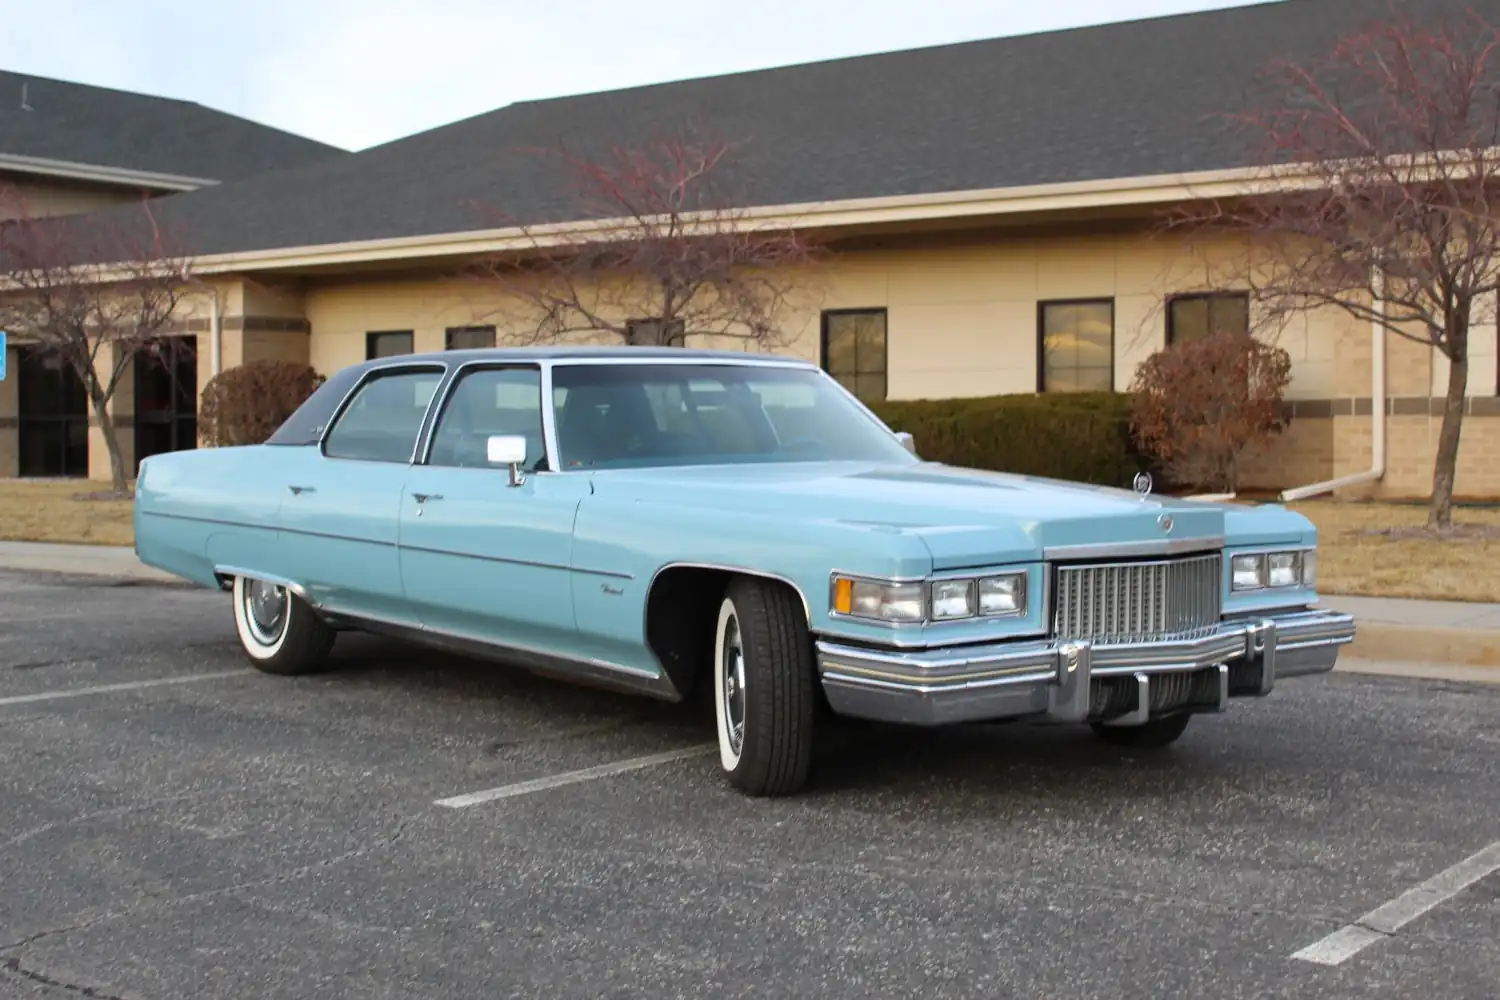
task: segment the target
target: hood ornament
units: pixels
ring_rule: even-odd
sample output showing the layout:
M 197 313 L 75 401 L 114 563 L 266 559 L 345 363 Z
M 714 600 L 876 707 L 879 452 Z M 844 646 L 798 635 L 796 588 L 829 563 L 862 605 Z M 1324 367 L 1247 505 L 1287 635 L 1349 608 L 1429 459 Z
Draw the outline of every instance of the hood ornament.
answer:
M 1133 484 L 1135 491 L 1143 497 L 1149 494 L 1153 487 L 1153 480 L 1150 474 L 1146 472 L 1138 472 L 1134 478 Z

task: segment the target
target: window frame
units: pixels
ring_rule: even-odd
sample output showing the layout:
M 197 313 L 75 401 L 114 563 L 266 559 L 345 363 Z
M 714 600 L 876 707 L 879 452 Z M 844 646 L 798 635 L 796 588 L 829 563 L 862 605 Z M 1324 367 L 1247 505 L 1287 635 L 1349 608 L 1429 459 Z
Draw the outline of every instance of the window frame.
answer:
M 1117 305 L 1115 296 L 1089 296 L 1073 298 L 1039 300 L 1037 304 L 1035 340 L 1036 356 L 1036 389 L 1038 393 L 1057 392 L 1046 387 L 1046 325 L 1045 321 L 1047 308 L 1053 306 L 1108 305 L 1110 313 L 1110 340 L 1109 384 L 1107 390 L 1083 390 L 1115 392 L 1117 355 Z
M 451 326 L 444 329 L 444 351 L 461 350 L 478 350 L 495 348 L 498 342 L 498 331 L 496 326 L 492 324 L 472 324 L 468 325 Z M 453 341 L 456 334 L 468 333 L 487 332 L 490 336 L 490 343 L 485 347 L 473 348 L 475 347 L 454 348 Z
M 382 378 L 425 373 L 437 373 L 438 383 L 418 425 L 412 448 L 404 464 L 409 466 L 415 463 L 416 457 L 429 437 L 435 403 L 443 391 L 445 382 L 451 382 L 447 365 L 431 362 L 397 362 L 373 367 L 366 371 L 350 389 L 330 416 L 323 428 L 317 443 L 320 458 L 331 461 L 371 462 L 385 465 L 398 464 L 395 460 L 356 458 L 328 454 L 327 448 L 329 439 L 363 389 Z
M 1250 319 L 1250 294 L 1248 290 L 1238 290 L 1223 289 L 1204 292 L 1178 293 L 1167 295 L 1165 302 L 1165 346 L 1169 347 L 1176 343 L 1175 326 L 1172 307 L 1179 302 L 1226 300 L 1230 299 L 1243 300 L 1245 304 L 1246 324 L 1246 335 L 1250 335 L 1252 330 Z M 1209 318 L 1211 320 L 1211 306 Z
M 839 376 L 828 368 L 828 353 L 831 319 L 842 316 L 880 315 L 883 321 L 884 361 L 881 371 L 882 389 L 879 400 L 868 403 L 859 397 L 857 393 L 838 383 L 843 388 L 864 405 L 877 405 L 889 401 L 890 395 L 889 383 L 890 363 L 889 351 L 890 340 L 889 306 L 851 307 L 821 310 L 818 367 L 828 376 L 838 382 Z M 856 378 L 864 373 L 857 370 L 852 373 Z
M 365 332 L 365 361 L 381 361 L 396 358 L 415 353 L 415 338 L 413 329 L 385 329 Z M 403 335 L 408 338 L 408 350 L 394 355 L 377 355 L 373 353 L 378 338 L 394 335 Z
M 549 430 L 549 411 L 548 394 L 551 390 L 550 368 L 540 363 L 497 360 L 468 362 L 457 367 L 440 387 L 440 392 L 434 394 L 435 409 L 429 410 L 420 440 L 419 454 L 414 457 L 412 464 L 435 469 L 472 469 L 496 472 L 509 471 L 498 467 L 479 469 L 467 466 L 433 465 L 431 455 L 441 421 L 454 394 L 464 379 L 476 373 L 499 370 L 522 370 L 535 371 L 538 375 L 540 420 L 542 449 L 537 459 L 547 461 L 548 469 L 525 469 L 527 475 L 543 475 L 558 471 L 551 468 L 555 450 Z

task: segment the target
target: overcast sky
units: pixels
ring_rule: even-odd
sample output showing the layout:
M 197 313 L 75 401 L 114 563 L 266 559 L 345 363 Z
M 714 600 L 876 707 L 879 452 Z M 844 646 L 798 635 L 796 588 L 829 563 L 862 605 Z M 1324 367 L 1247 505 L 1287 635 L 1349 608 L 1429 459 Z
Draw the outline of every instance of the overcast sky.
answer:
M 1241 5 L 1247 0 L 633 0 L 135 0 L 0 0 L 0 68 L 191 100 L 351 149 L 359 149 L 524 100 L 927 45 Z

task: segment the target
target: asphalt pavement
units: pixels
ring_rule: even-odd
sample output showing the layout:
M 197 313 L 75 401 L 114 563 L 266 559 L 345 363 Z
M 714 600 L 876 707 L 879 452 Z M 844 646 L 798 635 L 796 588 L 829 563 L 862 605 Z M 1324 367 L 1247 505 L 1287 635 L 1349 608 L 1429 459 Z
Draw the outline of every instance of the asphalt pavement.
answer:
M 146 581 L 0 572 L 0 997 L 95 998 L 776 997 L 1500 997 L 1500 685 L 1349 673 L 1283 683 L 1270 698 L 1197 720 L 1175 748 L 1151 755 L 1106 747 L 1083 728 L 973 726 L 934 731 L 847 727 L 826 738 L 811 791 L 788 800 L 747 800 L 726 787 L 708 750 L 712 720 L 697 710 L 595 691 L 366 637 L 342 636 L 328 673 L 279 679 L 249 669 L 237 647 L 225 595 Z

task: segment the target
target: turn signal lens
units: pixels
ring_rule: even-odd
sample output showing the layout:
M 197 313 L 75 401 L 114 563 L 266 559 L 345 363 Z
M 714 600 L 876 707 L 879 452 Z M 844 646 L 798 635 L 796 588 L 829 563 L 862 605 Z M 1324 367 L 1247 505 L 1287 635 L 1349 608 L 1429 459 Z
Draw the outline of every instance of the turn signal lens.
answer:
M 853 581 L 845 578 L 840 578 L 835 581 L 835 588 L 833 605 L 836 612 L 840 614 L 851 614 L 853 606 Z
M 840 577 L 833 580 L 832 603 L 834 612 L 860 618 L 901 623 L 920 623 L 926 619 L 926 600 L 925 585 L 919 582 L 900 583 L 864 580 Z

